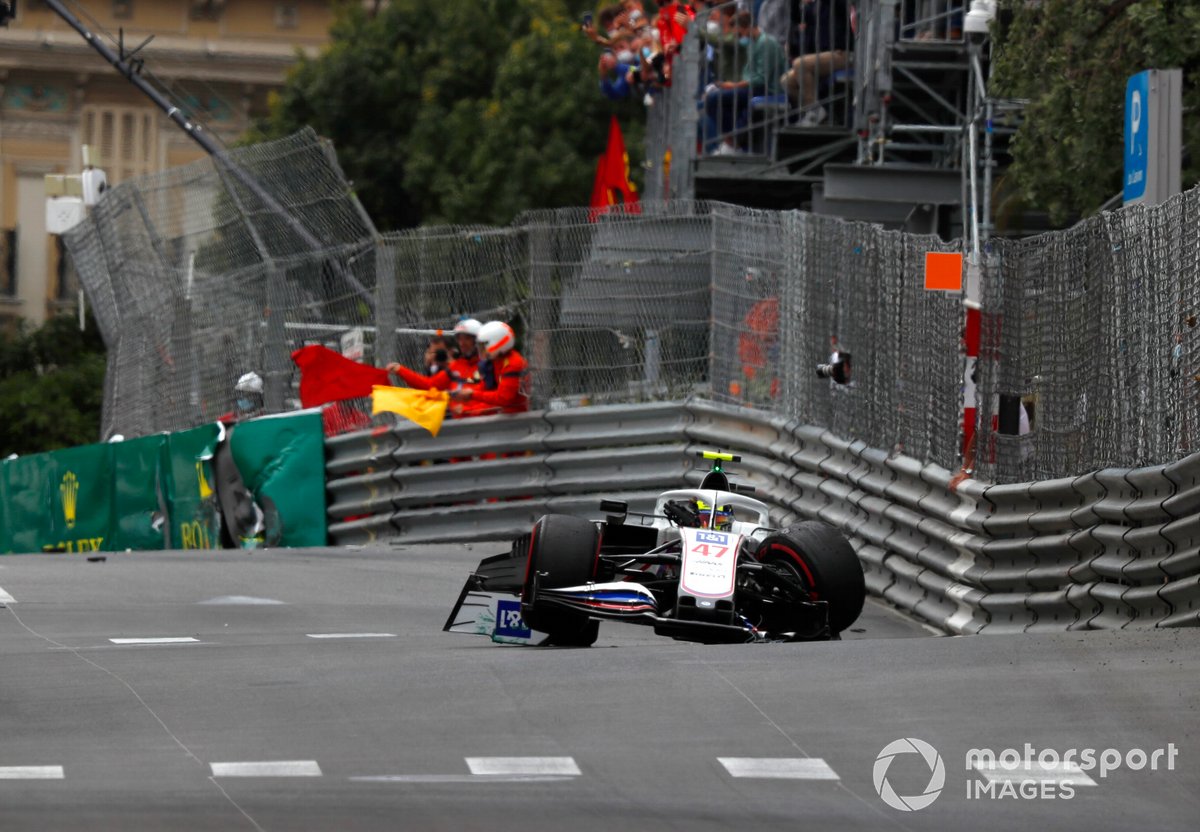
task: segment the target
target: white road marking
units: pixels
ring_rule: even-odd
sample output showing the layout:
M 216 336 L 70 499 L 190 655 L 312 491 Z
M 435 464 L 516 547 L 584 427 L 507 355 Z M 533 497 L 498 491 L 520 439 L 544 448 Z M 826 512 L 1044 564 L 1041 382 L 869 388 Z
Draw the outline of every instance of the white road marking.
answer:
M 274 599 L 248 596 L 221 596 L 198 602 L 199 605 L 285 605 L 286 602 Z
M 320 633 L 316 634 L 307 634 L 307 637 L 315 639 L 336 639 L 359 638 L 390 638 L 397 637 L 396 634 L 388 633 Z
M 465 762 L 473 775 L 540 775 L 581 776 L 581 771 L 572 757 L 467 757 Z
M 514 775 L 499 774 L 495 775 L 457 774 L 448 775 L 428 774 L 426 775 L 393 775 L 355 776 L 347 778 L 354 782 L 386 782 L 424 784 L 448 783 L 452 784 L 473 783 L 536 783 L 568 781 L 576 779 L 576 775 L 544 775 L 540 774 Z
M 0 768 L 0 779 L 19 779 L 23 780 L 34 779 L 64 779 L 64 771 L 62 766 L 9 766 Z
M 16 603 L 16 599 L 9 594 L 0 586 L 0 603 Z
M 1097 786 L 1096 782 L 1075 763 L 1068 763 L 1060 761 L 1056 764 L 1043 764 L 1036 760 L 1024 760 L 1014 769 L 1005 768 L 998 761 L 991 764 L 978 761 L 973 765 L 977 772 L 991 782 L 1053 781 L 1059 784 L 1069 784 L 1075 786 Z
M 198 639 L 191 637 L 156 637 L 152 638 L 110 638 L 109 641 L 114 644 L 129 645 L 154 644 L 167 644 L 198 643 Z
M 718 757 L 718 762 L 735 778 L 826 780 L 839 780 L 839 777 L 822 758 L 750 758 Z
M 289 761 L 233 762 L 211 763 L 212 776 L 217 777 L 320 777 L 323 773 L 315 760 L 297 760 Z

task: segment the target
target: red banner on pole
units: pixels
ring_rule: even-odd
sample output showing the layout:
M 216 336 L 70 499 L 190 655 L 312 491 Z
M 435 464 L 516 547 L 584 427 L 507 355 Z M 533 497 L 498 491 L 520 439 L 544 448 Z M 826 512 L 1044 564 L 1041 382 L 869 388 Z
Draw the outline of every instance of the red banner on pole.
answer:
M 636 188 L 629 177 L 629 159 L 618 122 L 615 115 L 611 117 L 607 147 L 598 162 L 590 205 L 591 210 L 589 219 L 594 222 L 599 215 L 612 210 L 622 210 L 627 213 L 640 213 L 639 201 Z

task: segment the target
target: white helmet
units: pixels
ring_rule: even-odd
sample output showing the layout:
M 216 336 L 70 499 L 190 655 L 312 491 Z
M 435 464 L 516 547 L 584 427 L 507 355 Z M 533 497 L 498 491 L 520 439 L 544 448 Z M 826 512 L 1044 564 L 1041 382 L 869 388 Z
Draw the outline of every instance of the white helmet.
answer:
M 477 338 L 483 325 L 477 320 L 473 318 L 463 318 L 456 323 L 453 329 L 454 335 L 466 335 Z
M 235 387 L 235 391 L 249 393 L 262 394 L 263 390 L 263 384 L 262 380 L 258 374 L 254 372 L 247 372 L 239 378 Z
M 494 357 L 503 354 L 515 348 L 515 333 L 508 324 L 500 321 L 492 321 L 483 325 L 479 332 L 478 341 L 486 357 Z

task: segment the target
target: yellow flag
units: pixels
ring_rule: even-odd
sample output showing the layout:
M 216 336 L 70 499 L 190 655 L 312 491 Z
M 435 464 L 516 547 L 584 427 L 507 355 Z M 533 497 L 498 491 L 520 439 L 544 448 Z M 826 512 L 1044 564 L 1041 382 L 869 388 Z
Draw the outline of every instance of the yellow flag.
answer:
M 372 395 L 372 414 L 383 412 L 394 412 L 427 429 L 433 436 L 437 436 L 444 419 L 449 399 L 448 392 L 437 390 L 423 390 L 374 385 Z

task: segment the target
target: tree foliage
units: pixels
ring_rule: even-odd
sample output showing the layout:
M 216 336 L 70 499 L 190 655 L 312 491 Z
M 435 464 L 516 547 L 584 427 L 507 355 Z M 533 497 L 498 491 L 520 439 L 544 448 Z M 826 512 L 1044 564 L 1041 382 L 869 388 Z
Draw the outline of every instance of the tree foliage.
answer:
M 1054 221 L 1092 213 L 1122 189 L 1125 87 L 1128 77 L 1145 69 L 1183 67 L 1184 187 L 1190 187 L 1200 176 L 1200 134 L 1197 130 L 1200 87 L 1195 80 L 1200 66 L 1200 4 L 1189 0 L 1003 0 L 1013 19 L 997 31 L 993 89 L 1002 96 L 1029 99 L 1022 124 L 1012 143 L 1013 163 L 1005 182 L 1025 204 L 1049 210 Z
M 307 124 L 331 140 L 366 209 L 381 229 L 410 227 L 422 223 L 504 223 L 527 209 L 587 204 L 597 158 L 603 150 L 611 104 L 597 92 L 596 48 L 581 36 L 567 0 L 397 0 L 371 14 L 360 4 L 344 5 L 332 30 L 330 46 L 316 59 L 301 59 L 273 103 L 269 119 L 259 127 L 258 137 L 281 137 Z M 641 147 L 640 102 L 627 102 L 618 109 L 631 150 Z
M 105 366 L 104 345 L 93 322 L 82 333 L 72 316 L 59 316 L 49 320 L 39 329 L 30 331 L 22 326 L 15 334 L 0 337 L 0 456 L 40 452 L 94 442 L 99 437 Z

